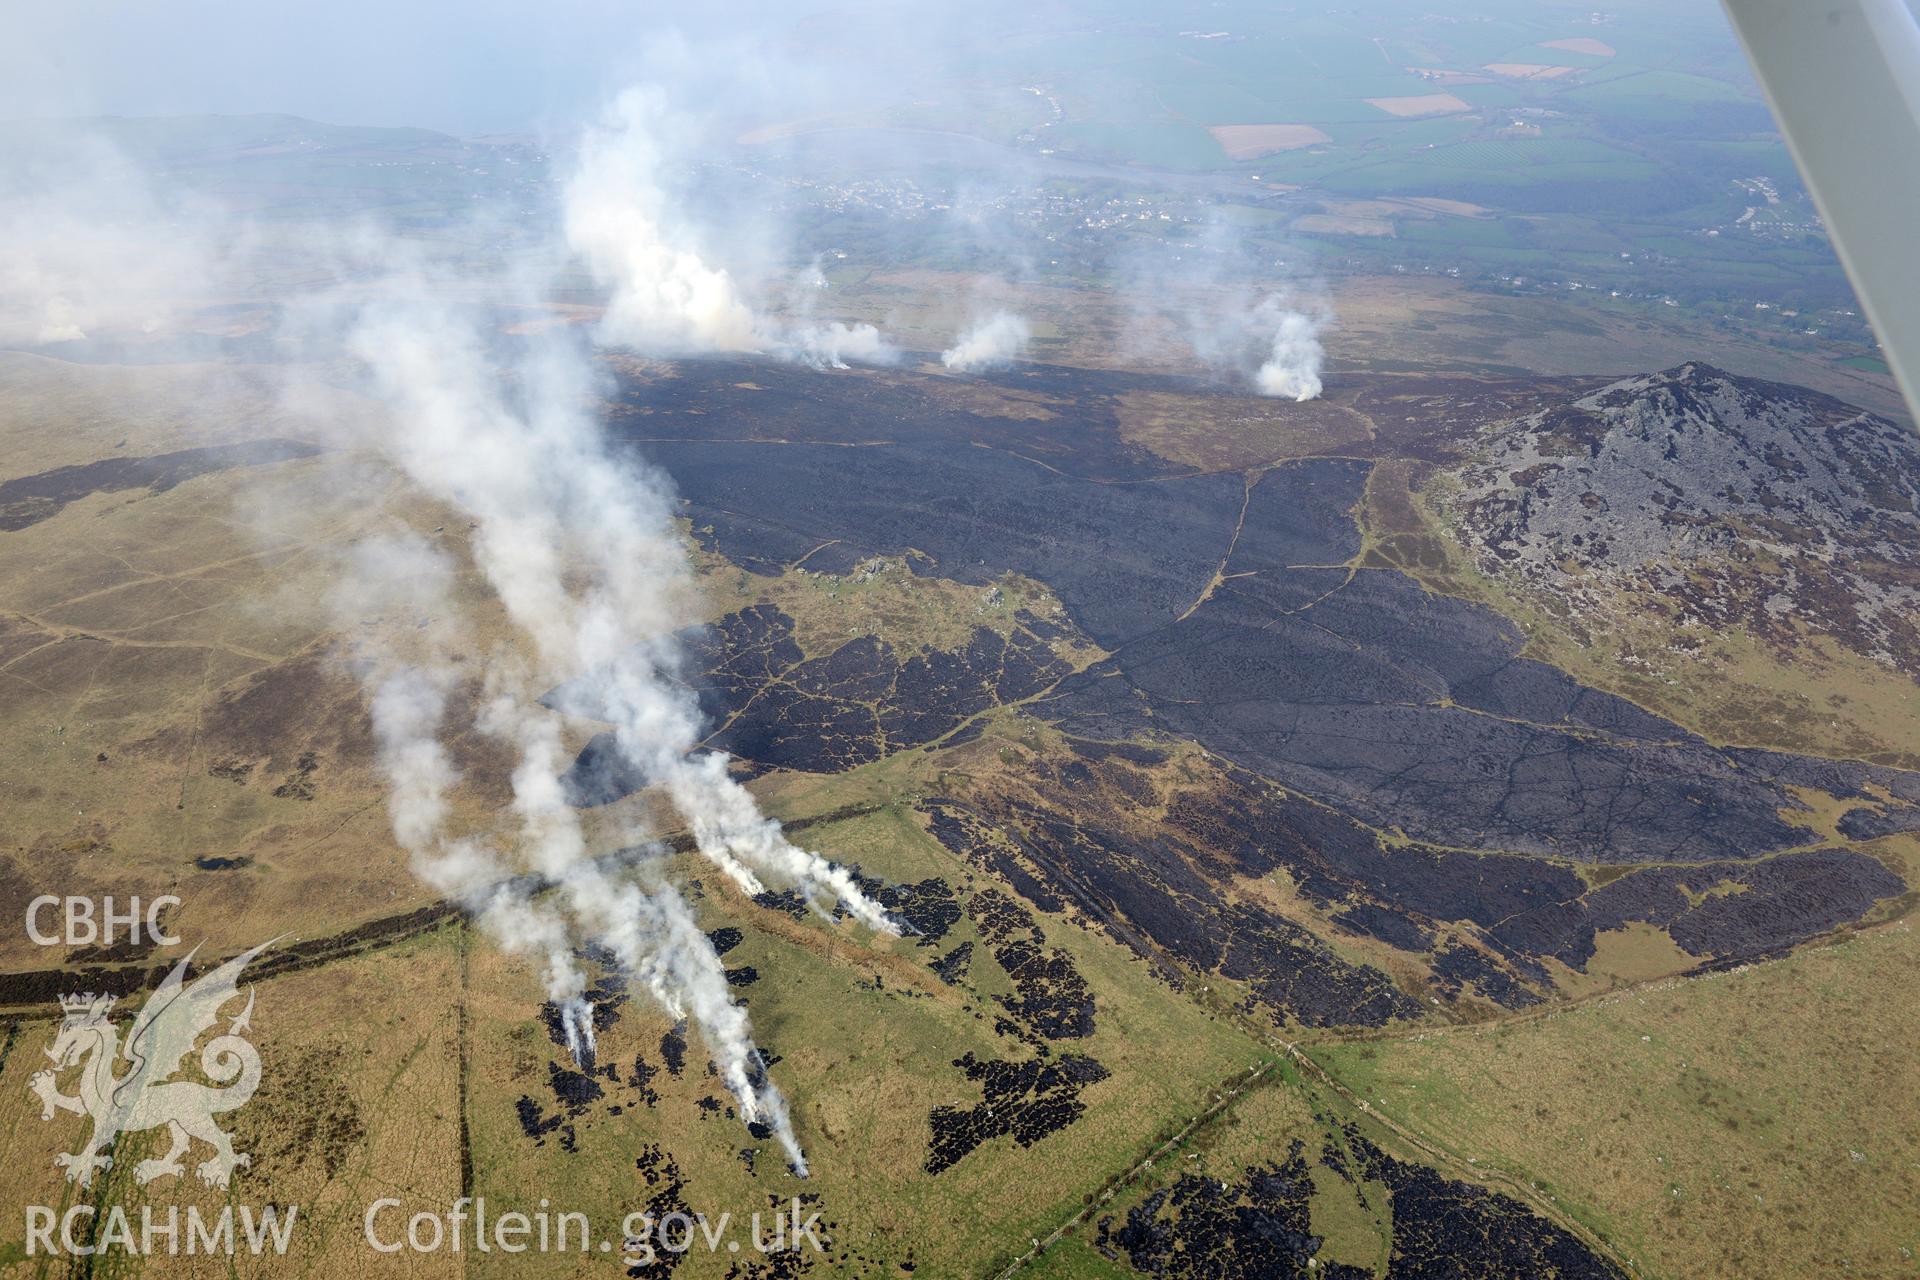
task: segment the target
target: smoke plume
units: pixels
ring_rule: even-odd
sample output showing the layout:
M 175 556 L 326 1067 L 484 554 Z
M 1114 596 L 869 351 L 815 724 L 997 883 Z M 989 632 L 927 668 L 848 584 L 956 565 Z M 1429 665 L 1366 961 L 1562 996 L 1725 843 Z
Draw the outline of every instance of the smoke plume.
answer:
M 675 637 L 693 589 L 664 476 L 608 448 L 593 415 L 597 389 L 587 355 L 565 330 L 533 335 L 503 370 L 469 316 L 436 300 L 446 292 L 425 281 L 419 288 L 394 288 L 353 314 L 345 343 L 399 423 L 376 443 L 419 489 L 467 519 L 470 554 L 520 642 L 487 657 L 477 728 L 514 751 L 512 858 L 447 831 L 452 768 L 440 740 L 455 684 L 478 678 L 435 652 L 382 679 L 371 691 L 381 760 L 391 782 L 394 831 L 434 887 L 464 896 L 508 948 L 539 957 L 569 1045 L 583 1060 L 591 1051 L 591 1017 L 580 1005 L 585 982 L 571 956 L 586 942 L 598 942 L 674 1015 L 692 1017 L 745 1116 L 768 1119 L 798 1168 L 804 1166 L 778 1094 L 765 1079 L 744 1010 L 731 1001 L 722 964 L 676 889 L 642 866 L 643 887 L 594 856 L 560 779 L 570 763 L 559 714 L 540 705 L 540 693 L 568 681 L 574 701 L 610 723 L 620 755 L 673 805 L 703 855 L 749 895 L 770 882 L 795 888 L 825 914 L 837 907 L 877 931 L 898 930 L 844 869 L 792 844 L 727 771 L 724 757 L 697 749 L 704 730 L 696 705 L 675 676 L 681 655 Z
M 1031 326 L 1024 318 L 1003 310 L 978 321 L 965 331 L 951 348 L 942 353 L 941 359 L 944 366 L 957 372 L 975 372 L 1003 368 L 1024 355 L 1032 336 Z
M 659 92 L 639 87 L 623 93 L 583 137 L 563 197 L 564 235 L 596 280 L 611 291 L 598 335 L 607 344 L 666 353 L 758 350 L 763 344 L 759 321 L 728 271 L 708 265 L 694 234 L 679 217 L 664 178 L 663 139 L 669 107 Z
M 226 259 L 242 252 L 249 236 L 215 238 L 208 227 L 217 210 L 206 199 L 157 191 L 149 176 L 106 141 L 72 125 L 47 123 L 22 142 L 23 126 L 15 126 L 0 157 L 0 343 L 34 345 L 83 341 L 103 329 L 145 334 L 173 324 L 182 297 L 225 273 Z
M 850 324 L 837 322 L 793 326 L 774 346 L 774 352 L 815 368 L 846 369 L 853 364 L 888 365 L 898 362 L 898 353 L 871 323 Z
M 583 138 L 563 194 L 564 234 L 568 245 L 609 297 L 597 334 L 604 345 L 657 354 L 762 352 L 822 369 L 844 369 L 853 364 L 892 364 L 899 356 L 872 324 L 815 323 L 810 300 L 798 321 L 786 325 L 765 314 L 748 287 L 724 266 L 712 265 L 712 252 L 681 209 L 666 175 L 670 168 L 665 139 L 675 132 L 671 109 L 659 91 L 639 87 L 622 93 Z
M 1323 388 L 1321 369 L 1324 352 L 1318 337 L 1323 324 L 1318 318 L 1287 307 L 1277 297 L 1267 299 L 1255 312 L 1258 323 L 1272 326 L 1272 337 L 1268 354 L 1254 374 L 1254 384 L 1261 395 L 1304 402 L 1318 398 Z

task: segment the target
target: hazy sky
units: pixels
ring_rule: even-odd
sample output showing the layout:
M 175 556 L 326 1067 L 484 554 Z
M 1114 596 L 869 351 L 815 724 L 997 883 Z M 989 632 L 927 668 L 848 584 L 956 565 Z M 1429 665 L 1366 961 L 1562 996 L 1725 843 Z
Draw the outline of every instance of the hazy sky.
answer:
M 618 88 L 657 73 L 676 48 L 698 47 L 704 56 L 669 67 L 673 81 L 711 80 L 711 97 L 753 98 L 773 66 L 781 103 L 800 104 L 809 96 L 844 99 L 885 80 L 912 92 L 932 77 L 966 77 L 970 62 L 996 59 L 1011 34 L 1247 18 L 1246 0 L 670 0 L 439 0 L 333 0 L 0 0 L 0 117 L 287 112 L 336 123 L 425 126 L 462 134 L 567 128 Z M 1609 7 L 1658 26 L 1678 20 L 1693 31 L 1723 29 L 1718 0 L 1617 0 Z M 1410 0 L 1351 0 L 1324 6 L 1347 14 L 1423 7 Z M 1525 0 L 1525 6 L 1584 13 L 1584 0 Z M 1495 13 L 1515 8 L 1517 0 L 1483 0 L 1463 7 Z M 1270 22 L 1286 9 L 1253 6 Z
M 286 112 L 335 123 L 424 126 L 464 134 L 570 125 L 623 86 L 662 75 L 682 85 L 705 84 L 712 97 L 751 100 L 778 79 L 778 101 L 801 102 L 810 89 L 848 101 L 874 82 L 962 72 L 977 51 L 994 46 L 994 13 L 1023 26 L 1057 13 L 1070 25 L 1085 24 L 1085 7 L 1072 0 L 733 0 L 620 3 L 615 0 L 441 0 L 339 0 L 325 5 L 281 0 L 0 0 L 0 117 Z M 1166 15 L 1153 0 L 1098 0 L 1102 21 Z
M 702 8 L 592 0 L 469 0 L 457 4 L 346 0 L 325 5 L 254 0 L 50 0 L 44 3 L 7 3 L 7 35 L 0 42 L 0 118 L 38 115 L 290 112 L 339 123 L 420 125 L 464 133 L 530 127 L 574 117 L 639 67 L 641 50 L 668 28 L 683 28 Z

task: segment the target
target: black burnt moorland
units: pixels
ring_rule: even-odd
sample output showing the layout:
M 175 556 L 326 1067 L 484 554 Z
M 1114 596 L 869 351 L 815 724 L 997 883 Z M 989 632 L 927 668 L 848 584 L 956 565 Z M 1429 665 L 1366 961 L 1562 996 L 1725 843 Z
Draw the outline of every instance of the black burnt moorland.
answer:
M 682 364 L 671 378 L 631 386 L 612 428 L 674 475 L 698 538 L 731 561 L 763 573 L 804 561 L 811 571 L 840 574 L 872 556 L 911 556 L 917 572 L 983 585 L 1010 571 L 1038 580 L 1058 595 L 1078 629 L 1112 656 L 1064 679 L 1030 635 L 990 652 L 899 656 L 867 639 L 810 665 L 801 682 L 813 721 L 795 733 L 749 715 L 721 744 L 758 764 L 830 770 L 934 738 L 984 704 L 1046 692 L 1037 712 L 1075 738 L 1118 742 L 1149 732 L 1193 739 L 1222 758 L 1375 827 L 1443 848 L 1493 849 L 1593 864 L 1738 862 L 1818 844 L 1787 787 L 1807 785 L 1849 797 L 1874 784 L 1909 806 L 1920 799 L 1920 777 L 1904 772 L 1718 747 L 1634 705 L 1518 655 L 1525 640 L 1512 624 L 1481 607 L 1430 593 L 1393 569 L 1359 568 L 1362 538 L 1353 513 L 1378 457 L 1448 448 L 1443 430 L 1372 442 L 1369 456 L 1303 457 L 1212 475 L 1168 462 L 1122 439 L 1118 397 L 1162 387 L 1205 396 L 1209 388 L 1182 380 L 1044 367 L 998 377 L 1008 391 L 1043 396 L 1060 411 L 1040 420 L 975 413 L 941 395 L 947 379 L 906 375 L 819 375 L 760 362 Z M 765 611 L 724 621 L 702 682 L 722 705 L 750 706 L 758 687 L 799 664 L 781 649 L 781 618 Z M 1428 380 L 1375 378 L 1404 404 L 1437 393 Z M 820 755 L 809 758 L 794 744 L 825 735 Z M 856 725 L 835 703 L 861 703 Z

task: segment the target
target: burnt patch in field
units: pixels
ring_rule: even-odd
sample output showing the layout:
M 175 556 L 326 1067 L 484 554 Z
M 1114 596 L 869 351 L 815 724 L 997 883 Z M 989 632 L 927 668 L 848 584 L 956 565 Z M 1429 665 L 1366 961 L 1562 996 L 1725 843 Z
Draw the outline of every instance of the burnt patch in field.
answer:
M 1374 468 L 1366 457 L 1293 458 L 1245 472 L 1200 475 L 1123 440 L 1113 400 L 1147 382 L 1042 368 L 1016 381 L 1045 399 L 1047 411 L 1015 421 L 978 413 L 912 373 L 800 380 L 790 371 L 725 362 L 683 367 L 632 392 L 620 429 L 676 475 L 689 521 L 703 545 L 754 571 L 845 572 L 874 555 L 911 556 L 916 570 L 983 587 L 1010 572 L 1042 582 L 1110 657 L 1078 675 L 1048 665 L 1053 624 L 1027 617 L 1015 634 L 940 654 L 900 655 L 870 636 L 808 659 L 781 611 L 766 605 L 730 614 L 699 641 L 693 681 L 720 726 L 713 740 L 754 768 L 840 769 L 951 732 L 979 708 L 1016 698 L 1075 741 L 1071 759 L 1037 760 L 1032 779 L 924 802 L 933 835 L 1041 911 L 1082 910 L 1173 978 L 1179 965 L 1243 981 L 1276 1016 L 1315 1026 L 1373 1024 L 1415 1014 L 1427 995 L 1334 952 L 1319 934 L 1346 929 L 1418 957 L 1440 991 L 1521 1005 L 1549 987 L 1542 957 L 1580 954 L 1594 919 L 1663 917 L 1713 957 L 1778 947 L 1868 902 L 1881 886 L 1850 872 L 1840 887 L 1807 885 L 1804 911 L 1770 897 L 1676 909 L 1645 880 L 1601 897 L 1564 862 L 1719 864 L 1760 859 L 1817 841 L 1794 817 L 1793 786 L 1895 797 L 1849 822 L 1863 831 L 1900 823 L 1920 802 L 1920 775 L 1719 747 L 1521 654 L 1526 637 L 1490 609 L 1430 593 L 1396 571 L 1358 567 L 1364 548 L 1355 519 Z M 1536 408 L 1574 385 L 1382 378 L 1356 390 L 1393 453 L 1448 457 L 1481 413 Z M 1155 745 L 1191 741 L 1233 767 L 1231 785 L 1154 794 Z M 570 778 L 584 801 L 625 793 L 601 743 L 584 753 Z M 1231 885 L 1277 873 L 1321 919 L 1309 921 L 1265 890 L 1246 897 Z M 1000 676 L 1025 645 L 1036 666 Z M 1436 958 L 1434 937 L 1459 938 Z
M 515 1103 L 516 1113 L 524 1136 L 532 1140 L 536 1146 L 544 1146 L 548 1136 L 558 1133 L 563 1150 L 572 1151 L 576 1149 L 576 1131 L 568 1122 L 564 1109 L 551 1115 L 529 1095 L 522 1095 Z
M 1198 970 L 1244 981 L 1270 1009 L 1308 1025 L 1369 1025 L 1418 1012 L 1419 1004 L 1376 969 L 1340 961 L 1309 929 L 1254 900 L 1229 901 L 1226 885 L 1284 874 L 1298 895 L 1339 927 L 1378 939 L 1426 962 L 1438 993 L 1457 998 L 1468 989 L 1509 1008 L 1527 1007 L 1554 989 L 1546 958 L 1583 970 L 1599 933 L 1640 921 L 1668 930 L 1680 946 L 1703 959 L 1726 960 L 1772 954 L 1860 918 L 1907 886 L 1878 860 L 1847 849 L 1803 851 L 1760 859 L 1631 869 L 1595 888 L 1568 867 L 1514 854 L 1479 854 L 1387 838 L 1328 805 L 1278 790 L 1251 773 L 1230 768 L 1180 784 L 1155 821 L 1143 824 L 1136 806 L 1154 782 L 1153 769 L 1104 748 L 1089 752 L 1071 742 L 1072 755 L 1036 754 L 1018 761 L 1024 788 L 976 788 L 967 806 L 929 799 L 929 830 L 963 856 L 998 869 L 997 859 L 1015 860 L 1021 875 L 1044 881 L 1049 902 L 1067 896 L 1148 958 L 1161 951 Z M 1448 925 L 1465 928 L 1478 945 L 1450 943 L 1434 953 L 1434 937 Z
M 1095 480 L 1132 480 L 1185 470 L 1122 438 L 1115 398 L 1136 391 L 1173 391 L 1245 401 L 1200 379 L 1036 364 L 960 384 L 907 371 L 861 370 L 824 379 L 805 367 L 768 360 L 712 359 L 678 363 L 670 378 L 623 383 L 624 398 L 611 406 L 614 432 L 652 448 L 683 441 L 869 448 L 879 445 L 937 446 L 957 440 L 1020 454 Z M 1012 417 L 983 410 L 973 393 L 983 382 L 1014 393 L 1045 412 Z
M 604 1097 L 604 1091 L 592 1077 L 584 1072 L 563 1067 L 556 1063 L 549 1063 L 549 1084 L 556 1100 L 571 1115 L 577 1115 L 589 1105 Z
M 1045 913 L 1059 913 L 1066 904 L 1034 868 L 1034 864 L 1017 835 L 1000 829 L 977 813 L 935 800 L 923 806 L 930 832 L 952 852 L 979 869 L 993 873 L 1013 887 L 1022 898 Z
M 1471 444 L 1476 432 L 1487 423 L 1505 420 L 1604 385 L 1603 378 L 1481 377 L 1414 376 L 1379 377 L 1356 388 L 1351 403 L 1375 425 L 1381 443 L 1397 456 L 1435 462 L 1457 459 Z
M 1896 834 L 1920 832 L 1920 809 L 1908 809 L 1889 812 L 1860 807 L 1846 811 L 1838 821 L 1837 831 L 1851 840 L 1868 841 Z
M 1024 909 L 1000 891 L 989 889 L 975 896 L 968 906 L 983 941 L 1015 986 L 1014 994 L 994 997 L 1034 1042 L 1085 1038 L 1093 1034 L 1095 1026 L 1095 1004 L 1092 992 L 1066 952 L 1046 945 L 1046 936 Z
M 848 870 L 855 883 L 922 947 L 935 946 L 964 914 L 951 885 L 936 876 L 913 883 L 895 884 L 865 874 L 855 865 Z M 802 922 L 818 911 L 840 921 L 849 917 L 843 904 L 814 906 L 793 888 L 762 890 L 751 899 L 760 907 L 783 914 Z
M 1311 931 L 1271 911 L 1249 904 L 1237 904 L 1218 917 L 1226 938 L 1216 970 L 1224 976 L 1245 983 L 1270 1010 L 1289 1014 L 1307 1026 L 1357 1025 L 1380 1026 L 1394 1019 L 1416 1016 L 1420 1006 L 1377 968 L 1343 962 Z
M 1431 948 L 1432 934 L 1409 914 L 1369 902 L 1360 902 L 1339 912 L 1332 917 L 1335 923 L 1356 933 L 1373 937 L 1399 949 L 1410 952 L 1423 952 Z
M 1296 1139 L 1284 1160 L 1253 1166 L 1231 1181 L 1188 1173 L 1147 1195 L 1122 1218 L 1099 1218 L 1093 1244 L 1107 1257 L 1128 1262 L 1136 1271 L 1173 1280 L 1362 1280 L 1375 1274 L 1370 1268 L 1318 1258 L 1324 1241 L 1312 1233 L 1313 1148 Z M 1386 1276 L 1442 1280 L 1619 1280 L 1621 1272 L 1576 1237 L 1514 1199 L 1473 1184 L 1448 1179 L 1430 1167 L 1396 1160 L 1349 1126 L 1320 1138 L 1317 1163 L 1335 1171 L 1351 1187 L 1365 1180 L 1385 1186 L 1389 1204 L 1380 1207 L 1379 1222 L 1392 1221 Z
M 338 1068 L 345 1045 L 331 1045 L 304 1050 L 289 1061 L 277 1060 L 265 1074 L 251 1104 L 235 1117 L 234 1145 L 255 1157 L 249 1174 L 277 1180 L 311 1163 L 317 1163 L 329 1181 L 343 1174 L 366 1135 L 365 1118 Z
M 1083 417 L 1068 423 L 1024 423 L 1020 440 L 1004 441 L 1006 423 L 938 412 L 909 419 L 900 408 L 875 408 L 862 379 L 837 379 L 807 397 L 799 422 L 782 424 L 783 445 L 755 444 L 750 423 L 728 421 L 724 402 L 676 422 L 683 438 L 653 436 L 665 414 L 648 415 L 645 451 L 674 474 L 698 537 L 731 560 L 757 572 L 776 573 L 808 555 L 808 569 L 839 574 L 876 555 L 900 556 L 912 549 L 933 574 L 982 587 L 1012 569 L 1051 585 L 1086 631 L 1103 645 L 1172 620 L 1192 602 L 1217 566 L 1237 521 L 1244 485 L 1238 476 L 1167 476 L 1165 465 L 1094 428 Z M 752 422 L 765 422 L 766 401 L 754 401 Z M 867 443 L 844 440 L 848 426 L 867 435 Z M 840 393 L 857 397 L 858 405 L 832 404 Z M 809 430 L 824 415 L 840 420 Z
M 1012 981 L 1015 992 L 994 997 L 1006 1012 L 995 1019 L 995 1031 L 1024 1046 L 1031 1056 L 1021 1059 L 982 1058 L 970 1053 L 952 1063 L 982 1090 L 978 1105 L 949 1104 L 936 1107 L 928 1117 L 931 1137 L 925 1164 L 926 1172 L 938 1174 L 993 1137 L 1011 1135 L 1024 1148 L 1075 1122 L 1086 1110 L 1078 1096 L 1085 1087 L 1108 1077 L 1108 1069 L 1086 1054 L 1053 1054 L 1049 1043 L 1092 1036 L 1096 1012 L 1092 992 L 1066 952 L 1047 946 L 1045 936 L 1025 909 L 1001 891 L 990 889 L 971 897 L 966 906 L 983 943 Z M 972 959 L 973 944 L 968 941 L 931 966 L 950 985 L 964 975 Z
M 618 1022 L 628 998 L 628 975 L 610 950 L 596 945 L 576 950 L 577 959 L 595 964 L 602 970 L 601 976 L 583 992 L 581 998 L 588 1006 L 590 1020 L 596 1037 L 606 1032 Z M 552 1000 L 541 1005 L 540 1018 L 552 1043 L 559 1048 L 568 1048 L 566 1023 L 561 1007 Z
M 1345 1136 L 1360 1175 L 1384 1183 L 1389 1190 L 1393 1231 L 1389 1274 L 1396 1277 L 1474 1276 L 1479 1280 L 1621 1280 L 1622 1272 L 1572 1234 L 1530 1210 L 1521 1201 L 1473 1184 L 1449 1179 L 1430 1167 L 1395 1160 L 1350 1127 Z
M 287 439 L 271 438 L 139 457 L 122 457 L 60 468 L 0 482 L 0 531 L 17 531 L 54 516 L 71 503 L 95 493 L 107 493 L 143 489 L 160 494 L 196 477 L 236 468 L 258 466 L 315 456 L 323 451 L 318 445 Z
M 1728 752 L 1741 768 L 1772 784 L 1810 788 L 1841 799 L 1860 801 L 1869 799 L 1869 786 L 1891 797 L 1882 810 L 1887 820 L 1910 825 L 1920 813 L 1920 772 L 1843 760 L 1742 748 Z
M 981 1060 L 971 1053 L 953 1062 L 982 1091 L 981 1103 L 965 1108 L 944 1105 L 934 1108 L 929 1118 L 931 1138 L 923 1168 L 930 1174 L 940 1173 L 986 1142 L 1001 1136 L 1012 1136 L 1021 1147 L 1029 1147 L 1078 1120 L 1086 1108 L 1079 1096 L 1086 1087 L 1109 1077 L 1109 1070 L 1091 1058 L 1073 1054 L 1032 1058 L 1022 1061 Z
M 1167 824 L 1197 844 L 1219 851 L 1238 874 L 1263 875 L 1284 868 L 1305 895 L 1328 907 L 1347 905 L 1356 911 L 1370 902 L 1412 920 L 1469 921 L 1486 926 L 1532 907 L 1565 901 L 1581 893 L 1585 883 L 1568 868 L 1517 855 L 1467 853 L 1417 844 L 1388 845 L 1380 833 L 1326 805 L 1265 786 L 1254 776 L 1233 770 L 1215 787 L 1179 797 L 1169 807 Z M 1377 923 L 1379 916 L 1357 916 Z
M 954 985 L 964 980 L 970 968 L 974 943 L 967 941 L 960 944 L 929 967 L 943 983 Z
M 1111 1217 L 1101 1219 L 1094 1245 L 1110 1257 L 1122 1250 L 1135 1270 L 1172 1280 L 1268 1280 L 1279 1277 L 1338 1276 L 1341 1271 L 1309 1266 L 1323 1242 L 1310 1232 L 1310 1204 L 1314 1188 L 1302 1141 L 1295 1141 L 1286 1161 L 1251 1168 L 1237 1184 L 1189 1174 L 1145 1197 L 1118 1226 Z
M 314 775 L 319 771 L 319 758 L 315 752 L 307 751 L 300 754 L 285 778 L 271 793 L 277 798 L 310 801 L 315 797 Z
M 765 604 L 730 613 L 706 627 L 686 634 L 689 668 L 700 673 L 696 680 L 700 689 L 723 707 L 743 706 L 760 687 L 801 665 L 806 657 L 794 638 L 794 621 L 775 605 Z
M 931 947 L 937 944 L 963 916 L 963 910 L 951 884 L 938 877 L 929 877 L 914 883 L 890 884 L 860 873 L 856 867 L 853 872 L 855 882 L 895 920 L 905 925 L 918 946 Z
M 659 1096 L 652 1083 L 660 1069 L 648 1062 L 644 1054 L 639 1052 L 634 1058 L 625 1081 L 627 1087 L 642 1105 L 650 1108 L 658 1104 Z
M 599 967 L 602 973 L 582 994 L 593 1033 L 591 1042 L 570 1040 L 568 1022 L 560 1005 L 549 1000 L 540 1007 L 539 1017 L 553 1047 L 561 1052 L 548 1062 L 547 1091 L 541 1100 L 525 1095 L 516 1104 L 523 1132 L 540 1144 L 557 1132 L 563 1150 L 576 1150 L 578 1130 L 589 1118 L 589 1113 L 603 1109 L 616 1117 L 632 1107 L 656 1107 L 660 1098 L 654 1082 L 662 1068 L 648 1061 L 644 1053 L 636 1053 L 627 1065 L 599 1059 L 592 1050 L 616 1026 L 629 999 L 630 975 L 621 967 L 612 952 L 598 945 L 577 950 L 576 957 Z M 670 1073 L 679 1076 L 685 1053 L 684 1025 L 670 1030 L 660 1043 Z M 677 1051 L 669 1050 L 677 1035 Z
M 1493 957 L 1472 947 L 1456 944 L 1440 949 L 1433 958 L 1432 971 L 1436 985 L 1451 998 L 1458 998 L 1468 982 L 1479 995 L 1507 1009 L 1517 1010 L 1540 1003 L 1543 997 L 1518 979 L 1508 968 Z
M 694 1214 L 685 1197 L 686 1181 L 673 1157 L 658 1144 L 646 1144 L 634 1159 L 643 1198 L 637 1207 L 648 1224 L 659 1224 L 671 1217 L 680 1222 L 692 1223 Z M 692 1253 L 691 1249 L 677 1250 L 662 1247 L 663 1241 L 657 1236 L 633 1242 L 637 1247 L 629 1252 L 623 1247 L 623 1259 L 627 1259 L 624 1274 L 631 1280 L 664 1280 Z
M 681 1076 L 684 1070 L 687 1047 L 686 1035 L 687 1029 L 686 1021 L 682 1020 L 662 1035 L 659 1048 L 664 1063 L 670 1075 L 677 1078 Z
M 808 901 L 797 891 L 790 888 L 764 890 L 753 896 L 753 903 L 765 909 L 780 912 L 795 920 L 806 920 L 810 912 Z

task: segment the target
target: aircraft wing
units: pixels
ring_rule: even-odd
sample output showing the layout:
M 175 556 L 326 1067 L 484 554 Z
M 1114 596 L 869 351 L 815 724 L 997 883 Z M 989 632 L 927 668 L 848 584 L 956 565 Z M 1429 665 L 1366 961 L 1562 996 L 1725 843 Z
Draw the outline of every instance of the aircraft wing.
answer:
M 1916 421 L 1920 421 L 1920 25 L 1905 0 L 1723 0 L 1851 281 Z

